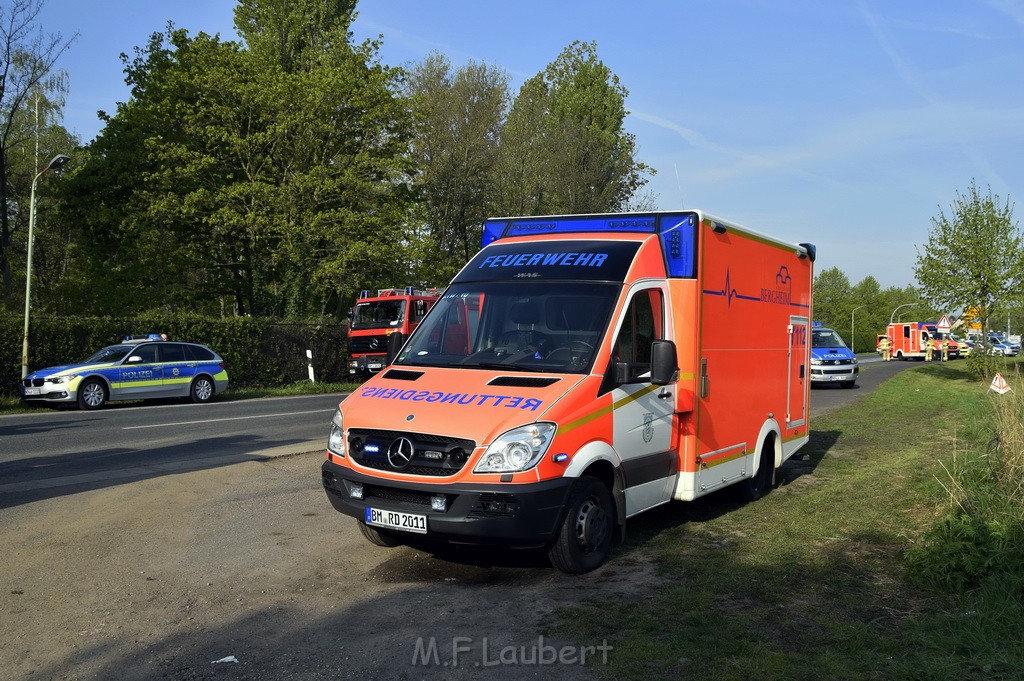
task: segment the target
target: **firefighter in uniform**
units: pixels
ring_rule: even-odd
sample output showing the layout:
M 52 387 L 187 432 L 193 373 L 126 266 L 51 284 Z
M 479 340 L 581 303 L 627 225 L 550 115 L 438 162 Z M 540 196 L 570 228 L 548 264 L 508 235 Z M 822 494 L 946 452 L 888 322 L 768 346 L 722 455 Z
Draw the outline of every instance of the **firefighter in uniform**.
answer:
M 886 362 L 890 361 L 891 357 L 891 345 L 888 336 L 884 336 L 880 339 L 879 346 L 881 351 L 882 361 Z
M 925 354 L 925 361 L 929 362 L 933 360 L 934 344 L 934 339 L 926 338 L 925 343 L 926 347 Z
M 941 347 L 941 360 L 944 362 L 948 360 L 949 339 L 944 339 L 940 341 Z

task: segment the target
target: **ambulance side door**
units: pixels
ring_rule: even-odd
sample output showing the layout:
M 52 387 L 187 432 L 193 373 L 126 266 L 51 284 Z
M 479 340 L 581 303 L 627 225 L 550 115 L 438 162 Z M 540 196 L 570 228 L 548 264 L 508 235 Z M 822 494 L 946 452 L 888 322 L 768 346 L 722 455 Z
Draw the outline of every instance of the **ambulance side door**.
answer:
M 670 500 L 674 489 L 678 465 L 674 433 L 676 427 L 674 410 L 676 382 L 663 387 L 650 384 L 651 343 L 657 339 L 668 339 L 667 329 L 671 328 L 667 316 L 667 289 L 664 284 L 648 284 L 634 288 L 616 332 L 612 368 L 621 363 L 628 369 L 627 374 L 612 391 L 613 405 L 613 445 L 620 458 L 623 471 L 627 515 L 632 515 Z

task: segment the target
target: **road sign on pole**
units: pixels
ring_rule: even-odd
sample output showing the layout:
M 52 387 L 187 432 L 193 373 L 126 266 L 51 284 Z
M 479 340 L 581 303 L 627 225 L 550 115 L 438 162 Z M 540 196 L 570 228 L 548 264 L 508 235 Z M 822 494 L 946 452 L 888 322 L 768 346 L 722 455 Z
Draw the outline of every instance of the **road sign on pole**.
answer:
M 950 332 L 952 327 L 951 323 L 948 316 L 944 314 L 937 323 L 936 328 L 937 331 L 945 334 Z

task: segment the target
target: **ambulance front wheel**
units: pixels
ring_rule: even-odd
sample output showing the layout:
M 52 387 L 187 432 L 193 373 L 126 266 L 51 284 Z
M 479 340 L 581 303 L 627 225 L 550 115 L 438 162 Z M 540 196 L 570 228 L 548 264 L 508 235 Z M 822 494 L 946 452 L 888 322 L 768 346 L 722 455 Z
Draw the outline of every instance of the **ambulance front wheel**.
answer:
M 385 531 L 369 526 L 363 520 L 357 520 L 360 531 L 364 538 L 374 545 L 382 547 L 391 548 L 399 546 L 402 542 L 393 535 Z
M 578 481 L 572 494 L 566 515 L 555 539 L 548 552 L 549 559 L 554 566 L 563 572 L 571 574 L 581 574 L 594 570 L 606 560 L 610 550 L 615 530 L 615 509 L 610 490 L 601 480 L 591 476 L 584 476 Z

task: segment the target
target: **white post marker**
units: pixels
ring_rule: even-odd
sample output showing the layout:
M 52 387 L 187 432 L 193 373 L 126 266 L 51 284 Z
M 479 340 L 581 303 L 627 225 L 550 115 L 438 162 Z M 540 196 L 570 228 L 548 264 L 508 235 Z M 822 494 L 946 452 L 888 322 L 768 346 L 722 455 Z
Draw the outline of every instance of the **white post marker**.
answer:
M 313 365 L 312 364 L 312 354 L 311 350 L 307 349 L 306 352 L 307 361 L 308 375 L 310 382 L 315 382 Z
M 1005 394 L 1011 390 L 1011 389 L 1004 377 L 1002 377 L 1000 373 L 997 373 L 993 380 L 992 384 L 990 386 L 990 390 L 997 392 L 999 394 Z

